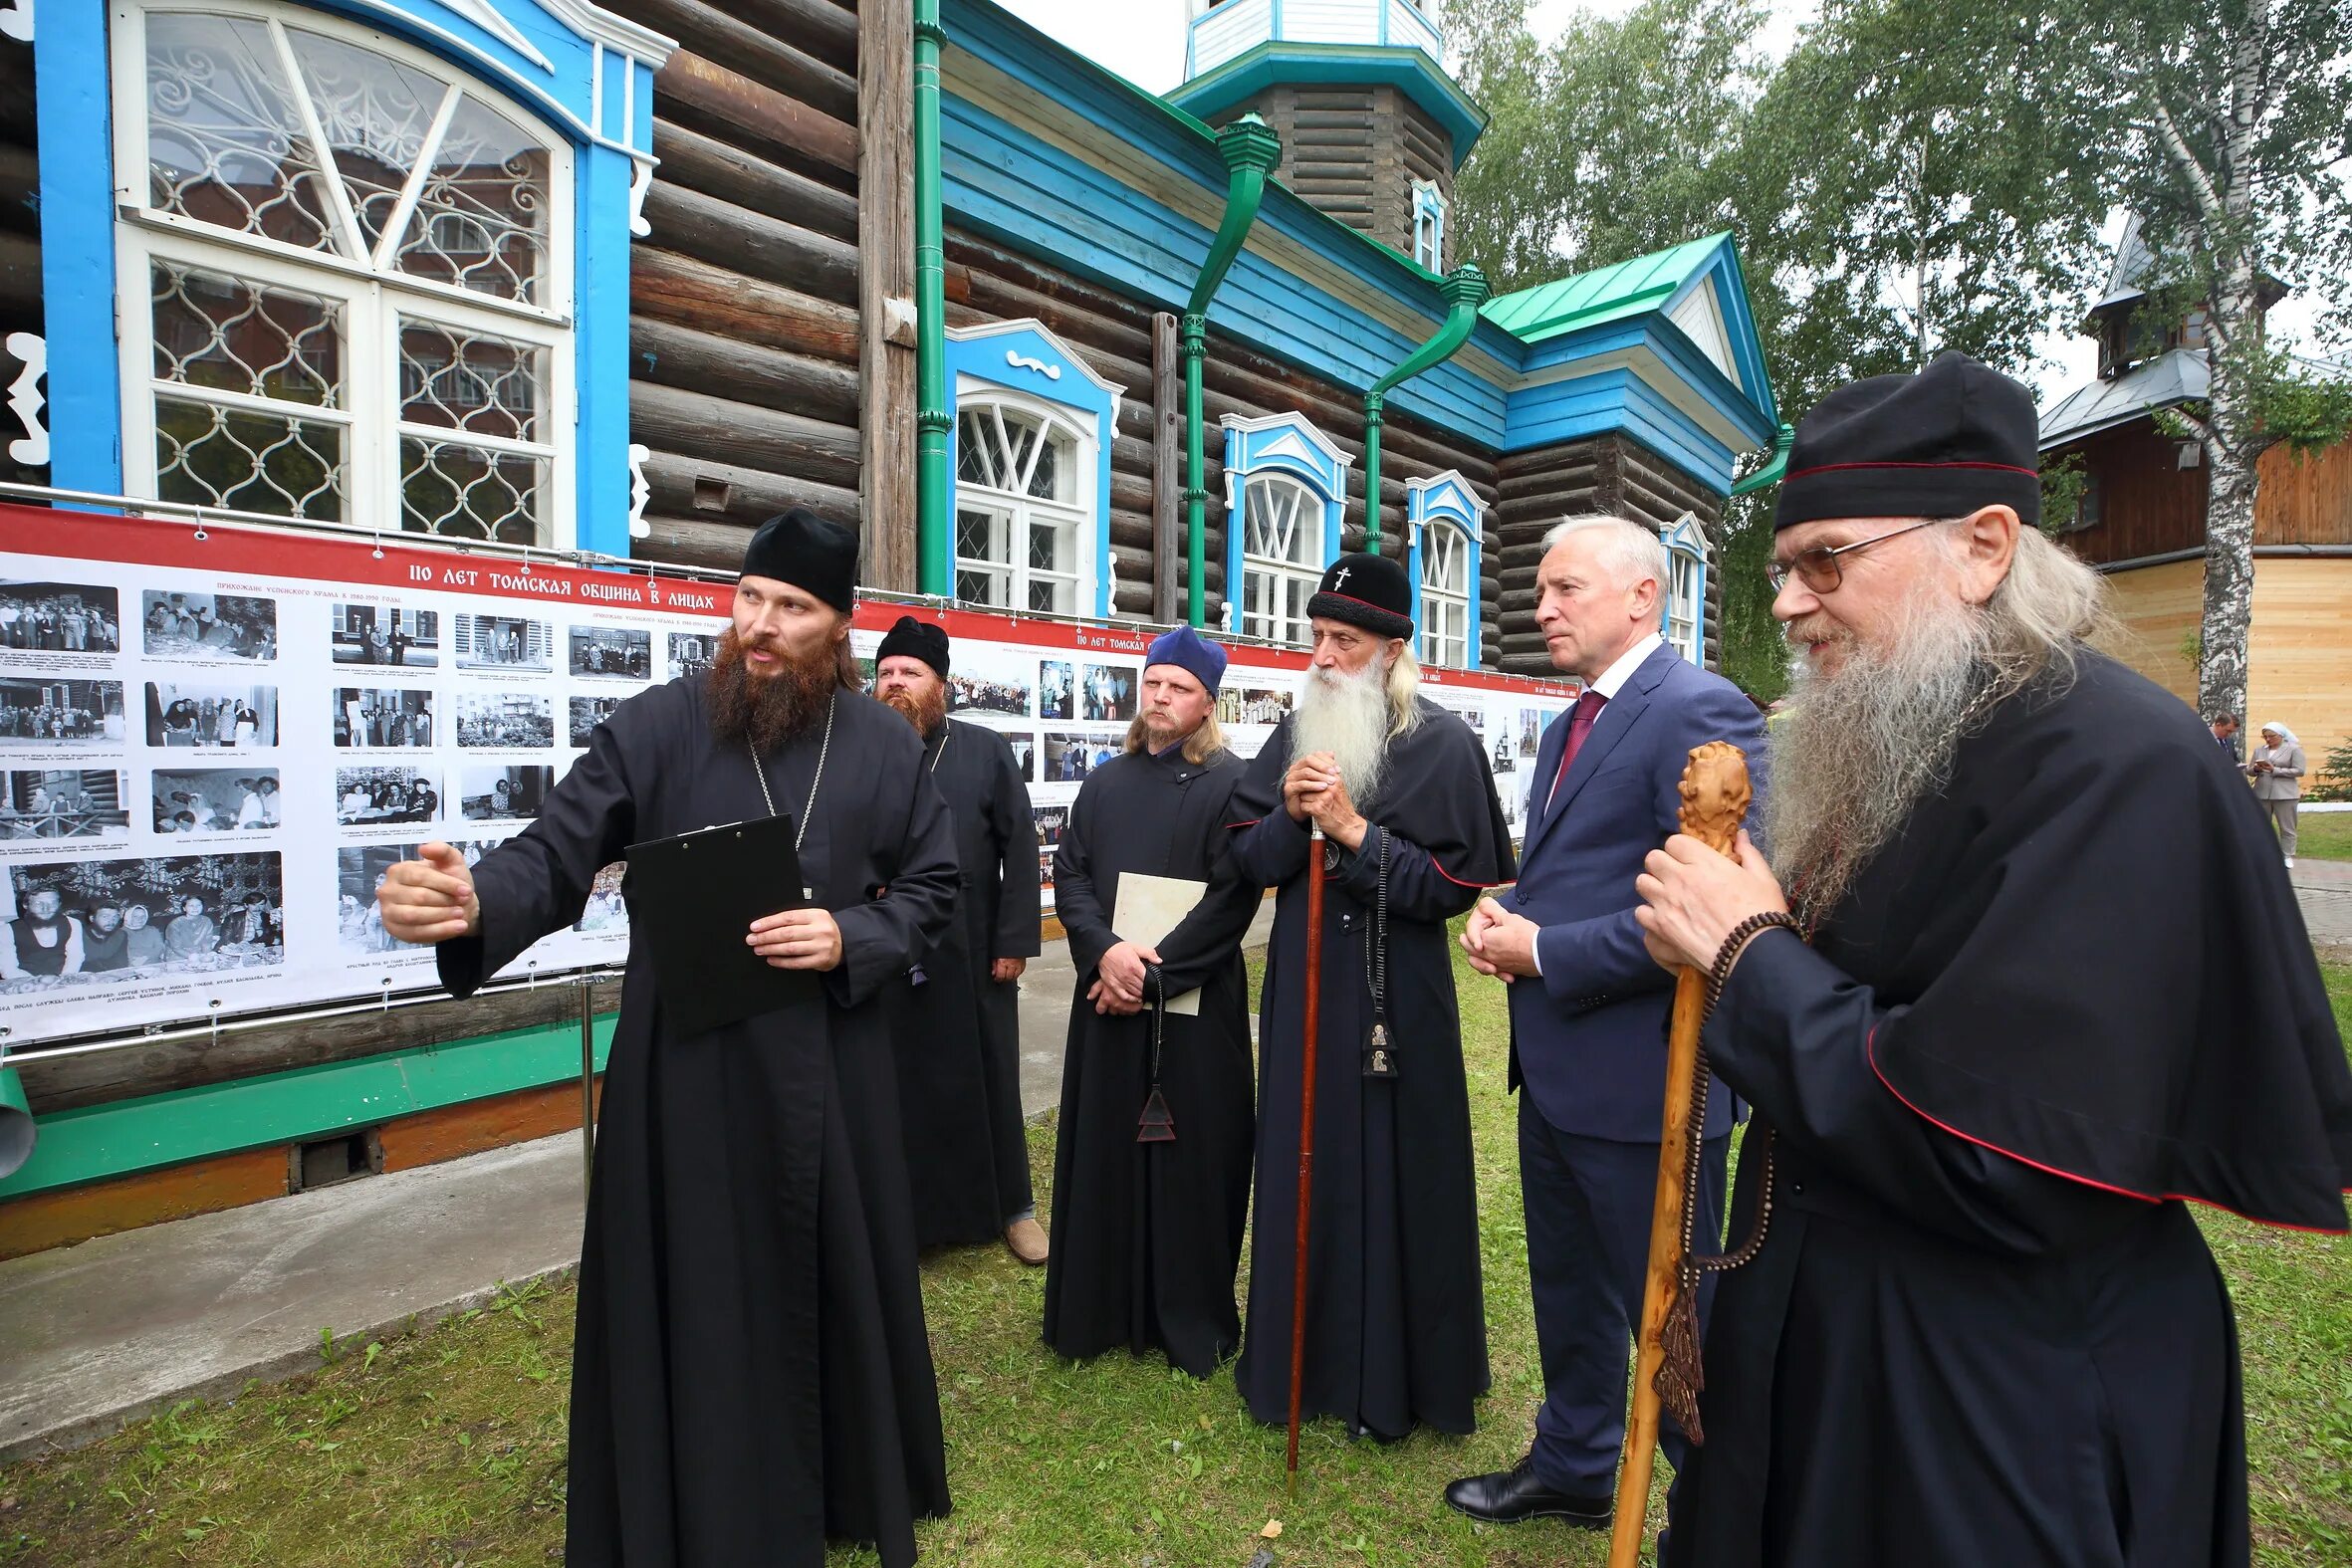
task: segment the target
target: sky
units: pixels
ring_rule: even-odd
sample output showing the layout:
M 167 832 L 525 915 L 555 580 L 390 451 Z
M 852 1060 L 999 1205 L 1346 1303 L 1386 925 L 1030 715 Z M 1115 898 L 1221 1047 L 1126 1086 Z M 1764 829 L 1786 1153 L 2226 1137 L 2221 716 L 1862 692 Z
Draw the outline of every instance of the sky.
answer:
M 1008 10 L 1108 69 L 1153 92 L 1166 93 L 1182 83 L 1189 0 L 999 0 Z M 2096 373 L 2097 344 L 2089 337 L 2061 332 L 2037 341 L 2041 363 L 2026 377 L 2045 405 L 2089 381 Z M 1529 28 L 1544 42 L 1557 37 L 1579 11 L 1614 17 L 1632 9 L 1637 0 L 1531 0 Z M 1764 47 L 1776 54 L 1788 48 L 1799 25 L 1816 13 L 1816 0 L 1775 0 L 1773 18 L 1763 34 Z M 2308 329 L 2313 308 L 2303 298 L 2291 298 L 2270 313 L 2274 340 L 2290 342 Z M 2111 213 L 2106 230 L 2110 243 L 2122 233 L 2123 213 Z

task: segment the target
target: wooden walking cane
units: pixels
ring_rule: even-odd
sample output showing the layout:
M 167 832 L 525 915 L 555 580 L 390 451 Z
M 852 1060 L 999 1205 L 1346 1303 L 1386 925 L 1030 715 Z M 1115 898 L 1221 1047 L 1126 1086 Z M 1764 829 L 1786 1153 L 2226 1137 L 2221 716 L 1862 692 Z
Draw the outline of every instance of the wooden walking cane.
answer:
M 1311 830 L 1308 865 L 1302 1036 L 1302 1088 L 1300 1117 L 1286 1465 L 1288 1492 L 1295 1494 L 1305 1332 L 1307 1269 L 1318 1039 L 1325 836 L 1319 826 Z
M 1699 1064 L 1699 1035 L 1705 1012 L 1707 976 L 1687 965 L 1679 972 L 1671 1016 L 1661 1142 L 1632 1403 L 1616 1496 L 1608 1568 L 1636 1568 L 1645 1533 L 1647 1504 L 1662 1408 L 1657 1376 L 1666 1358 L 1666 1330 L 1677 1305 L 1683 1255 L 1690 1242 L 1691 1167 L 1695 1141 L 1704 1137 L 1704 1127 L 1695 1123 L 1694 1086 Z M 1692 749 L 1681 784 L 1681 831 L 1731 856 L 1752 795 L 1744 752 L 1728 743 L 1714 742 Z M 1696 1444 L 1700 1436 L 1694 1429 L 1685 1435 Z

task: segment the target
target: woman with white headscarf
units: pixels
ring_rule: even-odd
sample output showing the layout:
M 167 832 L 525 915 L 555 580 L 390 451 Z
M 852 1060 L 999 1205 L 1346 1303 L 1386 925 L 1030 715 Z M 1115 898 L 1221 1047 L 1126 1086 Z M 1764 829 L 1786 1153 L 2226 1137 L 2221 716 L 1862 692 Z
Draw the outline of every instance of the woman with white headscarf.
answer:
M 2253 780 L 2254 796 L 2274 822 L 2286 867 L 2293 867 L 2297 838 L 2297 804 L 2300 792 L 2300 778 L 2306 770 L 2305 755 L 2292 731 L 2282 724 L 2268 722 L 2261 727 L 2260 741 L 2244 770 Z

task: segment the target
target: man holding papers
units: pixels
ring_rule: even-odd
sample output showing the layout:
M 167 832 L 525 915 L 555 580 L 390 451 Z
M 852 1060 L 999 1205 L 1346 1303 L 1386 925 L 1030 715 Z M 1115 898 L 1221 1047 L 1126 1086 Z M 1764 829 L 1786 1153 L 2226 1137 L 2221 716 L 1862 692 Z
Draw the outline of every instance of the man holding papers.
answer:
M 1213 713 L 1227 655 L 1184 626 L 1153 642 L 1143 676 L 1141 709 L 1118 756 L 1087 777 L 1061 834 L 1055 864 L 1057 904 L 1077 976 L 1065 1056 L 1054 1184 L 1055 1235 L 1047 1281 L 1044 1340 L 1063 1356 L 1088 1357 L 1123 1345 L 1139 1356 L 1157 1348 L 1173 1366 L 1207 1377 L 1240 1341 L 1234 1286 L 1247 1210 L 1254 1134 L 1251 1047 L 1241 944 L 1260 897 L 1231 866 L 1227 802 L 1246 766 L 1225 748 Z
M 717 990 L 725 939 L 700 973 L 675 943 L 658 968 L 649 941 L 634 941 L 611 1050 L 584 1241 L 573 1375 L 567 1562 L 583 1565 L 823 1568 L 827 1537 L 875 1543 L 887 1568 L 914 1562 L 913 1520 L 949 1508 L 934 1373 L 923 1320 L 882 995 L 949 926 L 958 884 L 954 831 L 909 725 L 861 695 L 847 644 L 857 548 L 850 530 L 795 509 L 753 535 L 716 664 L 629 698 L 599 727 L 532 824 L 471 867 L 446 843 L 392 868 L 378 894 L 387 933 L 437 946 L 441 982 L 462 999 L 542 936 L 578 920 L 601 867 L 723 825 L 777 845 L 776 912 L 750 920 L 740 939 L 751 953 L 810 982 L 733 1020 L 690 1029 L 678 1010 Z M 696 908 L 668 904 L 633 872 L 623 889 L 640 935 L 694 921 Z M 713 880 L 740 881 L 740 868 L 720 865 Z

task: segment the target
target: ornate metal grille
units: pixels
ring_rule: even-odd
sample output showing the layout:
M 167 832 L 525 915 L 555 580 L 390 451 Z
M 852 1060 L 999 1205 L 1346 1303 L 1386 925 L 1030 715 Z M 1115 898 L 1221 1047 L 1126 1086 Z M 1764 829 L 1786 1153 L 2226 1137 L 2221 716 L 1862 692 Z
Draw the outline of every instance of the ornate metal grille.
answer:
M 339 421 L 303 417 L 293 408 L 339 409 L 343 400 L 341 306 L 303 291 L 275 288 L 159 258 L 150 265 L 157 486 L 160 498 L 317 520 L 341 520 L 347 434 Z
M 550 163 L 548 151 L 508 118 L 469 99 L 457 109 L 440 142 L 393 260 L 401 272 L 505 299 L 543 305 L 548 261 L 546 194 Z
M 319 125 L 341 176 L 367 253 L 372 255 L 387 225 L 391 222 L 432 131 L 443 99 L 454 90 L 416 70 L 345 40 L 291 27 L 286 34 Z
M 153 209 L 309 249 L 338 250 L 332 192 L 268 24 L 246 18 L 157 13 L 146 18 L 148 202 Z

